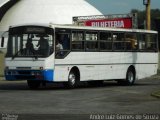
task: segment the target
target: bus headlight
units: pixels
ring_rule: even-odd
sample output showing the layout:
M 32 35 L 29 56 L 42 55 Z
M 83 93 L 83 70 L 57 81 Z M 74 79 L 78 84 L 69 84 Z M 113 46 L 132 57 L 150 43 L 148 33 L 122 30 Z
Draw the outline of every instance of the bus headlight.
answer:
M 6 74 L 9 75 L 17 75 L 19 73 L 16 71 L 6 71 Z

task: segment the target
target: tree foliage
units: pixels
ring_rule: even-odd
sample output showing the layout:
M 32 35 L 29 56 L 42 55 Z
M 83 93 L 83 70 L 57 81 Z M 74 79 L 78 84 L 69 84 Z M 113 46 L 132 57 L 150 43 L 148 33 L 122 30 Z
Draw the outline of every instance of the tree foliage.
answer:
M 160 26 L 156 25 L 159 24 L 160 24 L 160 9 L 152 9 L 151 12 L 151 29 L 155 30 L 159 30 L 160 28 Z M 132 13 L 137 13 L 138 24 L 138 28 L 146 28 L 144 27 L 145 25 L 146 15 L 146 11 L 144 11 L 146 10 L 142 11 L 136 9 L 132 9 L 131 12 Z

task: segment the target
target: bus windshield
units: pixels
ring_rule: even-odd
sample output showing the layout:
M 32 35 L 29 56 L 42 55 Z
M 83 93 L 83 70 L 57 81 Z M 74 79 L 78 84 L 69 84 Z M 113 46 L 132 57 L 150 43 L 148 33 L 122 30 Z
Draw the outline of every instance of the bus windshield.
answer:
M 53 29 L 45 27 L 26 26 L 20 27 L 10 28 L 9 33 L 8 47 L 6 57 L 12 57 L 13 60 L 16 57 L 36 57 L 34 58 L 43 57 L 47 57 L 51 54 L 53 53 Z

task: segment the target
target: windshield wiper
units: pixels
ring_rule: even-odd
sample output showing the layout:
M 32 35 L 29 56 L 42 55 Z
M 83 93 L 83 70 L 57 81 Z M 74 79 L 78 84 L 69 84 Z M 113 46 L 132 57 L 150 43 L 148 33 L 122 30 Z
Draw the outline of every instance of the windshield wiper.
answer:
M 34 53 L 34 56 L 33 56 L 35 59 L 36 61 L 38 59 L 38 55 L 37 57 Z
M 24 51 L 22 50 L 24 49 L 20 49 L 16 54 L 12 56 L 12 60 L 20 53 L 22 53 L 22 55 Z M 29 56 L 32 57 L 34 57 L 36 61 L 38 58 L 38 57 L 33 51 L 33 56 Z M 28 55 L 27 57 L 29 57 Z M 25 54 L 25 53 L 24 52 L 24 54 Z M 24 56 L 25 58 L 25 55 Z

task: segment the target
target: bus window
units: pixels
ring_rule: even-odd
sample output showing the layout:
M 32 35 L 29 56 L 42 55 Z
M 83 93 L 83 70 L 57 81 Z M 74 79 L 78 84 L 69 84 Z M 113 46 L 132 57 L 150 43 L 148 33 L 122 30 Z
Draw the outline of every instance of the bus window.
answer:
M 84 33 L 81 31 L 72 31 L 72 50 L 75 51 L 83 51 L 84 49 Z
M 2 37 L 1 39 L 0 37 L 1 44 L 0 48 L 1 46 L 3 49 L 4 46 L 4 37 Z
M 29 57 L 30 56 L 43 56 L 45 57 L 49 55 L 50 53 L 51 55 L 53 51 L 53 49 L 51 53 L 50 49 L 52 49 L 52 36 L 49 37 L 49 35 L 44 36 L 40 34 L 23 34 L 21 35 L 14 35 L 10 36 L 11 41 L 10 39 L 9 43 L 8 54 L 11 54 L 15 56 L 15 57 L 17 56 L 21 57 L 25 56 Z
M 86 32 L 85 38 L 86 40 L 86 50 L 89 51 L 96 51 L 98 48 L 98 39 L 97 41 L 98 37 L 98 33 L 96 32 Z
M 43 27 L 27 26 L 21 26 L 19 27 L 12 28 L 8 31 L 10 32 L 8 42 L 7 54 L 5 55 L 8 57 L 12 57 L 12 59 L 16 58 L 17 57 L 31 57 L 35 58 L 42 57 L 47 57 L 53 53 L 53 42 L 52 29 Z
M 155 34 L 139 34 L 139 49 L 142 50 L 150 50 L 148 51 L 153 50 L 157 50 L 157 35 Z
M 68 34 L 57 34 L 56 37 L 56 49 L 59 50 L 57 49 L 62 50 L 69 50 L 70 48 L 70 41 L 69 43 L 70 39 L 70 38 Z M 61 47 L 58 47 L 59 44 Z
M 0 35 L 0 48 L 6 48 L 7 47 L 8 37 L 8 31 L 6 31 Z
M 125 50 L 126 49 L 126 45 L 124 37 L 124 33 L 113 33 L 113 37 L 112 35 L 113 39 L 113 46 L 114 50 Z
M 100 32 L 100 50 L 103 51 L 108 50 L 112 50 L 112 36 L 110 32 Z
M 56 38 L 55 42 L 56 42 L 55 46 L 56 50 L 56 58 L 63 58 L 67 55 L 70 50 L 70 34 L 68 33 L 56 33 L 55 39 Z
M 125 36 L 126 49 L 129 50 L 136 50 L 137 48 L 137 38 L 136 33 L 126 33 Z

